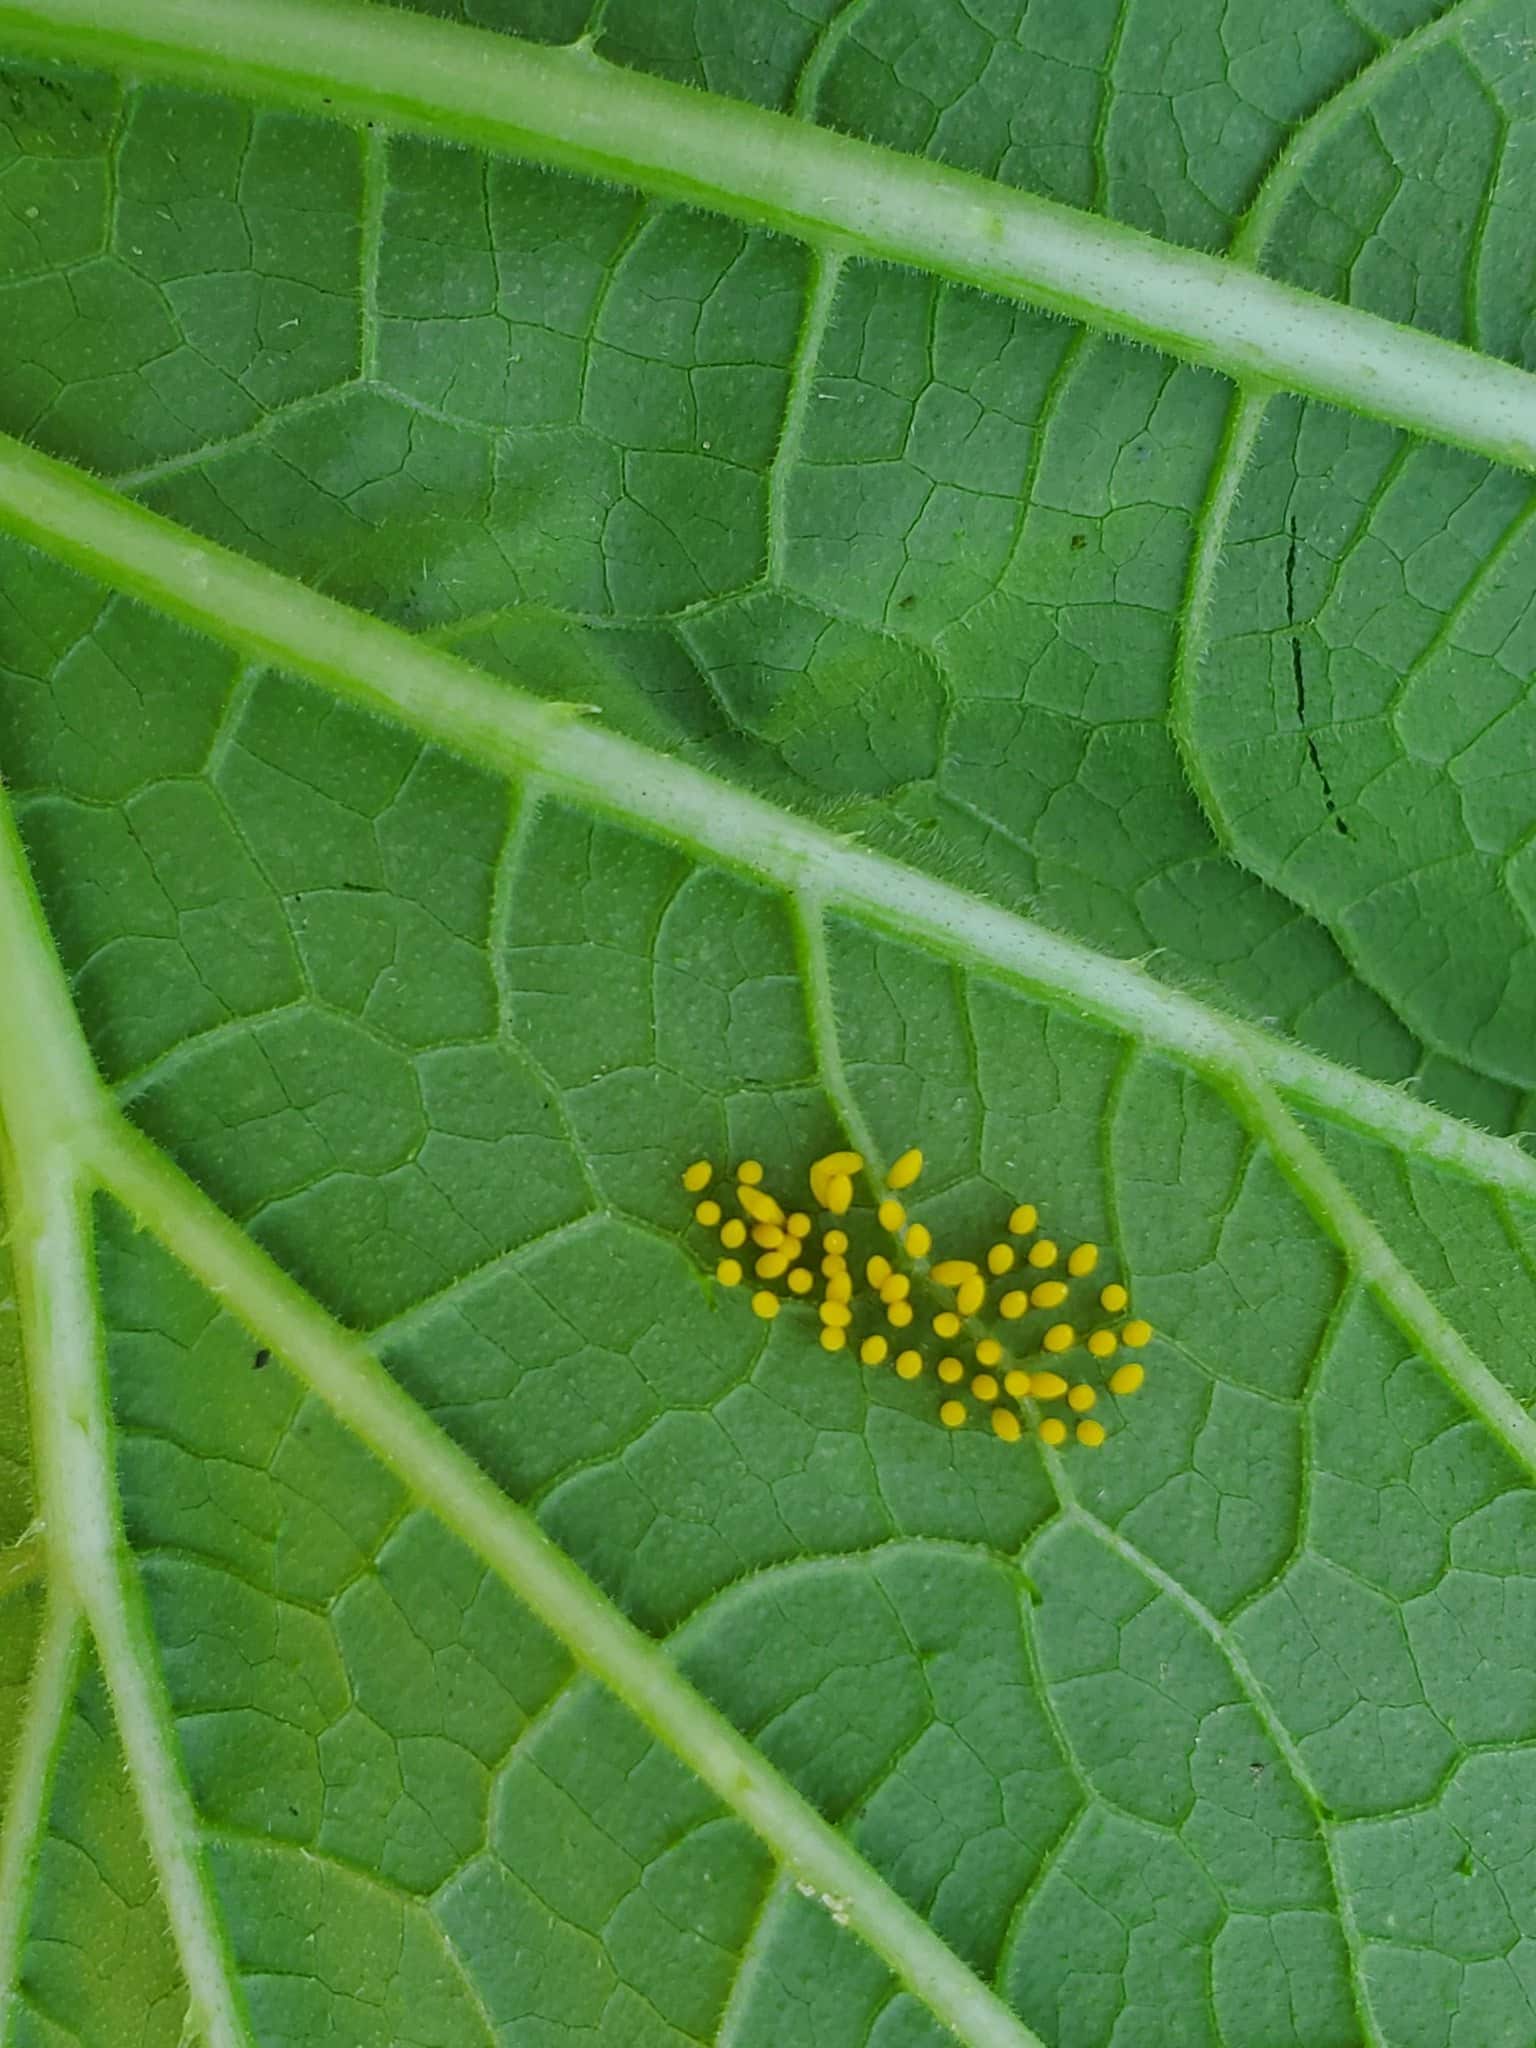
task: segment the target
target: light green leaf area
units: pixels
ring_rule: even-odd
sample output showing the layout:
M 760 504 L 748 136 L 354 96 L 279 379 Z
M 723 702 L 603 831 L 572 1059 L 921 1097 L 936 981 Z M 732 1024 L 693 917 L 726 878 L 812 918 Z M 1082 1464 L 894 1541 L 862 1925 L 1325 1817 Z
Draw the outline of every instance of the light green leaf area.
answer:
M 944 165 L 1153 237 L 1154 270 L 1204 250 L 1293 287 L 1298 335 L 1351 308 L 1362 350 L 1457 341 L 1469 390 L 1531 367 L 1536 46 L 1517 0 L 1272 7 L 1261 0 L 449 0 L 342 21 L 315 0 L 302 111 L 275 0 L 270 68 L 227 55 L 265 1 L 99 0 L 93 71 L 70 68 L 85 0 L 0 0 L 0 285 L 0 906 L 0 1104 L 8 1227 L 0 1338 L 0 2048 L 568 2048 L 939 2048 L 1493 2048 L 1536 2040 L 1536 1167 L 1520 1144 L 1536 1082 L 1536 541 L 1530 473 L 1475 449 L 1428 368 L 1421 436 L 1393 398 L 1330 407 L 1306 373 L 1262 383 L 1225 333 L 1175 354 L 1115 332 L 1133 242 L 1081 320 L 975 284 L 982 260 L 876 262 L 854 199 L 838 234 L 743 200 L 732 123 L 769 109 L 787 194 L 826 130 L 901 152 L 919 195 Z M 678 1181 L 689 1159 L 762 1159 L 777 1192 L 846 1142 L 869 1156 L 854 1233 L 871 1250 L 877 1170 L 915 1142 L 927 1161 L 910 1203 L 946 1253 L 978 1256 L 1026 1199 L 1065 1246 L 1089 1239 L 1153 1327 L 1142 1391 L 1117 1401 L 1093 1359 L 1103 1448 L 938 1426 L 937 1341 L 916 1381 L 822 1350 L 809 1306 L 756 1318 Z M 624 89 L 689 86 L 656 150 L 719 118 L 719 186 L 572 175 L 550 129 L 481 149 L 429 93 L 531 54 Z M 443 65 L 376 119 L 350 118 L 373 63 L 433 24 Z

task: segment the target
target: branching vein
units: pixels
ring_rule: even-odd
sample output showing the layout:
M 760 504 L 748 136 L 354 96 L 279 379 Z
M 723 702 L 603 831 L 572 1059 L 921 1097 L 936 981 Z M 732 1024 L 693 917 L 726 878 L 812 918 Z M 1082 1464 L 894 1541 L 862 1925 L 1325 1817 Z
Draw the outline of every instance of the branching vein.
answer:
M 519 155 L 710 208 L 839 250 L 912 265 L 1152 343 L 1244 382 L 1293 389 L 1526 468 L 1536 466 L 1536 379 L 1508 364 L 1081 210 L 788 117 L 607 64 L 586 43 L 556 50 L 394 9 L 320 0 L 91 0 L 0 0 L 0 37 L 22 49 L 120 67 Z

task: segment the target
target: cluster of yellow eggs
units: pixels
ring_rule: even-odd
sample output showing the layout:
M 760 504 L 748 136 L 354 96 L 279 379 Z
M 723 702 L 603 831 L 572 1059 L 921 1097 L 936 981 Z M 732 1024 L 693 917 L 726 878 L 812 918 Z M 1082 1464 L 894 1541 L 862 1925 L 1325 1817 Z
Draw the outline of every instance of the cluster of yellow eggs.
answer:
M 865 1367 L 891 1366 L 904 1380 L 919 1380 L 931 1365 L 946 1394 L 937 1413 L 945 1427 L 960 1428 L 977 1411 L 1003 1441 L 1019 1441 L 1029 1420 L 1047 1446 L 1067 1441 L 1068 1421 L 1040 1408 L 1063 1401 L 1077 1442 L 1095 1448 L 1105 1440 L 1105 1427 L 1093 1413 L 1101 1388 L 1070 1371 L 1079 1352 L 1106 1373 L 1103 1389 L 1122 1398 L 1144 1386 L 1145 1366 L 1123 1352 L 1143 1348 L 1153 1336 L 1149 1323 L 1131 1314 L 1127 1288 L 1117 1283 L 1096 1285 L 1100 1248 L 1086 1241 L 1065 1249 L 1042 1231 L 1034 1205 L 1015 1205 L 997 1240 L 976 1260 L 938 1254 L 929 1227 L 909 1216 L 906 1200 L 923 1171 L 923 1154 L 912 1147 L 885 1172 L 870 1218 L 854 1204 L 866 1161 L 856 1150 L 836 1150 L 813 1161 L 807 1173 L 809 1205 L 798 1207 L 769 1190 L 761 1162 L 749 1159 L 718 1176 L 710 1160 L 696 1159 L 682 1174 L 683 1187 L 698 1198 L 693 1220 L 719 1237 L 715 1278 L 729 1288 L 755 1282 L 750 1306 L 769 1321 L 785 1307 L 803 1303 L 817 1314 L 820 1346 L 831 1354 L 851 1348 Z M 849 1229 L 871 1222 L 881 1249 L 855 1253 Z M 933 1360 L 924 1349 L 931 1335 L 941 1347 Z

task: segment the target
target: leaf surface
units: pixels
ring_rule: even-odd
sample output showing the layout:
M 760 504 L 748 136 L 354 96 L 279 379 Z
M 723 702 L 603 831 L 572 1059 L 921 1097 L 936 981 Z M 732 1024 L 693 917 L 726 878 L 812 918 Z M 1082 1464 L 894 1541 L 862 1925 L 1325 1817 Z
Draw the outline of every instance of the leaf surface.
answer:
M 0 2029 L 4 2044 L 778 2044 L 1479 2048 L 1536 2033 L 1533 1297 L 1530 489 L 1531 44 L 1518 7 L 962 6 L 836 0 L 457 0 L 395 11 L 151 0 L 6 0 L 0 131 L 0 851 L 0 1086 L 11 1268 L 0 1340 Z M 724 1286 L 677 1177 L 689 1158 L 763 1159 L 777 1187 L 849 1140 L 878 1164 L 923 1145 L 915 1209 L 947 1251 L 986 1247 L 1025 1199 L 1064 1242 L 1093 1241 L 1157 1333 L 1100 1450 L 938 1428 L 936 1387 L 824 1353 L 804 1308 L 762 1322 Z

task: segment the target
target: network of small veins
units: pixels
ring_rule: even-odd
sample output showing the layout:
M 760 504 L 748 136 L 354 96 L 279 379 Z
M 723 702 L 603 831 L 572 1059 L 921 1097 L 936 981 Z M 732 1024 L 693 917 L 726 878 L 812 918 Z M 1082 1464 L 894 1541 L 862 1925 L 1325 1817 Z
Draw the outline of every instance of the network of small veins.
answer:
M 709 1159 L 695 1159 L 680 1175 L 685 1192 L 698 1197 L 692 1221 L 719 1241 L 713 1276 L 726 1289 L 757 1281 L 749 1301 L 753 1314 L 771 1323 L 785 1308 L 815 1310 L 820 1347 L 830 1355 L 851 1351 L 865 1368 L 891 1366 L 902 1381 L 922 1380 L 931 1366 L 943 1389 L 937 1420 L 952 1430 L 982 1415 L 1002 1442 L 1017 1443 L 1029 1427 L 1051 1449 L 1068 1442 L 1069 1421 L 1049 1408 L 1064 1401 L 1077 1444 L 1094 1449 L 1106 1442 L 1106 1426 L 1094 1413 L 1101 1391 L 1126 1399 L 1144 1387 L 1145 1367 L 1121 1352 L 1146 1347 L 1153 1335 L 1150 1323 L 1130 1314 L 1128 1289 L 1116 1281 L 1094 1288 L 1101 1248 L 1085 1241 L 1067 1250 L 1044 1233 L 1034 1204 L 1015 1205 L 997 1239 L 976 1260 L 938 1252 L 929 1226 L 910 1217 L 905 1201 L 923 1173 L 923 1153 L 914 1146 L 892 1163 L 872 1203 L 855 1204 L 856 1185 L 867 1169 L 859 1152 L 839 1149 L 813 1160 L 806 1175 L 811 1207 L 800 1208 L 770 1191 L 762 1162 L 750 1158 L 719 1174 Z M 1102 1388 L 1071 1369 L 1083 1356 L 1105 1376 Z M 1001 1325 L 1020 1326 L 1003 1341 Z
M 877 1203 L 855 1205 L 854 1190 L 866 1164 L 856 1152 L 833 1153 L 812 1163 L 807 1180 L 820 1219 L 770 1192 L 762 1164 L 749 1159 L 717 1176 L 708 1161 L 696 1161 L 683 1176 L 685 1188 L 701 1197 L 693 1213 L 698 1228 L 717 1237 L 721 1254 L 712 1267 L 718 1284 L 735 1290 L 746 1283 L 748 1262 L 756 1283 L 750 1308 L 765 1320 L 802 1313 L 827 1354 L 850 1353 L 869 1370 L 891 1365 L 902 1380 L 923 1381 L 932 1363 L 913 1332 L 931 1330 L 943 1352 L 933 1370 L 948 1394 L 939 1408 L 939 1422 L 955 1430 L 980 1417 L 1003 1442 L 1017 1442 L 1033 1412 L 1026 1404 L 1064 1404 L 1075 1421 L 1075 1440 L 1092 1449 L 1106 1440 L 1094 1385 L 1056 1370 L 1084 1352 L 1101 1367 L 1121 1355 L 1108 1374 L 1108 1392 L 1127 1397 L 1143 1386 L 1144 1368 L 1123 1353 L 1149 1342 L 1150 1326 L 1127 1316 L 1128 1292 L 1114 1283 L 1098 1289 L 1096 1308 L 1108 1322 L 1079 1334 L 1067 1305 L 1072 1280 L 1088 1294 L 1099 1263 L 1098 1247 L 1080 1243 L 1066 1252 L 1042 1232 L 1032 1205 L 1015 1206 L 996 1242 L 977 1260 L 942 1256 L 925 1224 L 909 1220 L 902 1200 L 922 1172 L 922 1156 L 913 1149 L 892 1166 Z M 1032 1424 L 1047 1445 L 1065 1443 L 1069 1425 L 1048 1412 Z M 996 1292 L 995 1315 L 1025 1342 L 1011 1352 L 988 1325 L 989 1299 Z M 819 1332 L 807 1319 L 814 1306 Z

